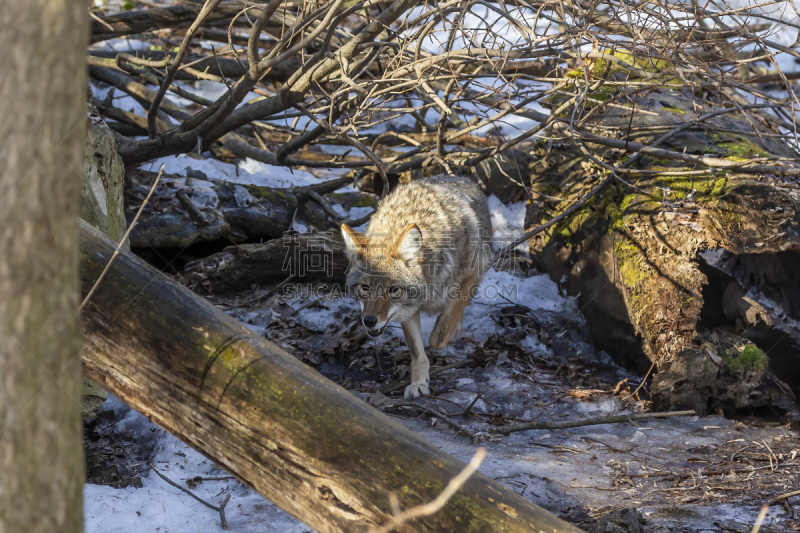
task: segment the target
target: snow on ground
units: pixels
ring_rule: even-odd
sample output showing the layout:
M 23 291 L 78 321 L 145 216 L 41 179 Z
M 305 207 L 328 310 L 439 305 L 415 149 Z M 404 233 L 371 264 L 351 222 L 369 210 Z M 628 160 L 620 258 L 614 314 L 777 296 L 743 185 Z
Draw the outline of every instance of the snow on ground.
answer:
M 186 154 L 163 157 L 141 165 L 140 169 L 156 172 L 164 165 L 165 173 L 186 176 L 188 171 L 200 172 L 212 179 L 217 179 L 239 184 L 283 188 L 315 184 L 323 181 L 310 172 L 265 164 L 249 158 L 240 161 L 236 164 L 226 163 L 213 158 L 204 158 Z
M 106 486 L 86 484 L 84 490 L 85 533 L 124 533 L 154 531 L 161 533 L 205 533 L 222 532 L 219 513 L 186 495 L 153 473 L 142 477 L 143 487 L 118 489 Z M 219 505 L 222 498 L 228 494 L 232 496 L 226 507 L 226 517 L 230 532 L 270 532 L 303 533 L 310 530 L 269 501 L 234 479 L 225 471 L 163 430 L 157 429 L 159 435 L 157 452 L 152 462 L 156 469 L 171 480 L 185 487 L 186 481 L 199 476 L 203 478 L 228 478 L 220 480 L 205 480 L 192 489 L 193 493 L 213 505 Z M 134 439 L 149 438 L 156 426 L 114 397 L 110 397 L 103 409 L 113 409 L 122 419 L 118 424 L 121 430 L 131 430 Z
M 525 233 L 525 203 L 521 202 L 505 205 L 496 196 L 490 195 L 487 200 L 491 215 L 491 220 L 493 232 L 493 240 L 492 245 L 494 252 L 499 250 Z

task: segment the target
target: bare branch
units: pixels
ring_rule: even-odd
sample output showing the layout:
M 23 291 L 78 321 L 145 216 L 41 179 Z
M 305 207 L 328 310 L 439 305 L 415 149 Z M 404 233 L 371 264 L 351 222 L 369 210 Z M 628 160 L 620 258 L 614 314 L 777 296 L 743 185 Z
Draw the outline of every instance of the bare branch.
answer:
M 388 533 L 406 523 L 417 518 L 431 515 L 441 510 L 444 506 L 456 493 L 479 467 L 483 460 L 486 454 L 486 449 L 481 447 L 476 450 L 473 457 L 465 467 L 457 476 L 450 480 L 445 488 L 435 499 L 428 503 L 416 506 L 402 512 L 396 513 L 388 523 L 378 528 L 370 529 L 375 533 Z M 396 495 L 391 495 L 392 506 L 394 511 L 399 511 L 399 506 Z

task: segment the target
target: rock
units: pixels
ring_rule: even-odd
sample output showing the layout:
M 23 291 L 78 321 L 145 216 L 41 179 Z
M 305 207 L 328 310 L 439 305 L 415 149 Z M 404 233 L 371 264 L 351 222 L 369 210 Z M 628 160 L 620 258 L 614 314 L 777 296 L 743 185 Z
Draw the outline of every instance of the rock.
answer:
M 92 417 L 104 404 L 107 398 L 108 394 L 105 390 L 96 383 L 88 378 L 84 377 L 83 382 L 81 398 L 82 408 L 81 415 L 83 422 Z
M 127 229 L 123 206 L 124 168 L 120 157 L 117 152 L 118 143 L 114 134 L 101 120 L 94 117 L 90 114 L 90 121 L 87 136 L 85 159 L 85 171 L 81 195 L 80 217 L 117 242 L 121 240 Z
M 514 202 L 524 198 L 525 187 L 530 184 L 529 163 L 529 158 L 527 154 L 517 150 L 508 150 L 481 162 L 475 167 L 475 171 L 487 188 L 487 192 L 496 196 L 504 203 Z
M 610 512 L 602 517 L 598 522 L 595 529 L 595 533 L 643 533 L 645 521 L 643 516 L 636 508 L 628 508 Z

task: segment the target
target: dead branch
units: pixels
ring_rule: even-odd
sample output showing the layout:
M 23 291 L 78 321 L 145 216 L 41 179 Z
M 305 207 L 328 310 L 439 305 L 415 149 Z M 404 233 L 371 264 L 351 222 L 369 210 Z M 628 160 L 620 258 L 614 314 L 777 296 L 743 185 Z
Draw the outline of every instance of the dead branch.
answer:
M 272 164 L 359 168 L 364 166 L 394 174 L 429 166 L 468 172 L 482 160 L 547 134 L 695 165 L 707 169 L 795 177 L 797 162 L 769 158 L 754 162 L 656 148 L 637 142 L 619 128 L 607 130 L 600 119 L 607 110 L 624 108 L 641 93 L 666 86 L 691 93 L 714 91 L 722 108 L 745 109 L 753 105 L 773 103 L 773 120 L 782 129 L 772 134 L 794 142 L 800 102 L 790 81 L 796 76 L 783 73 L 773 59 L 774 52 L 797 53 L 771 38 L 770 32 L 793 25 L 750 7 L 727 8 L 722 3 L 696 13 L 679 4 L 652 4 L 632 13 L 618 0 L 599 6 L 584 1 L 564 7 L 544 2 L 508 2 L 502 7 L 478 0 L 427 5 L 409 15 L 414 2 L 398 0 L 384 5 L 368 0 L 352 5 L 335 0 L 300 3 L 274 1 L 261 5 L 247 5 L 245 17 L 238 2 L 223 1 L 210 13 L 198 4 L 99 17 L 94 26 L 95 38 L 175 27 L 181 38 L 178 55 L 185 54 L 185 66 L 177 56 L 144 52 L 133 54 L 139 66 L 132 66 L 130 56 L 101 54 L 157 90 L 151 98 L 128 82 L 123 83 L 147 109 L 151 134 L 162 94 L 168 91 L 192 100 L 190 93 L 174 80 L 200 78 L 227 84 L 229 91 L 212 103 L 194 99 L 203 109 L 186 117 L 170 112 L 177 125 L 161 117 L 159 138 L 143 141 L 123 137 L 121 150 L 125 162 L 134 163 L 173 153 L 206 148 L 221 138 L 234 153 Z M 305 113 L 318 126 L 310 128 L 298 122 L 286 129 L 289 140 L 279 147 L 259 146 L 226 135 L 255 121 L 295 118 Z M 421 129 L 436 134 L 411 142 L 412 136 L 391 136 L 393 147 L 411 148 L 385 157 L 364 131 L 405 115 L 413 116 Z M 511 116 L 533 120 L 537 124 L 516 135 L 494 137 L 488 146 L 451 147 L 456 138 L 501 124 Z M 346 140 L 366 157 L 317 161 L 288 155 L 322 138 Z M 204 16 L 207 24 L 228 25 L 227 36 L 209 27 L 226 46 L 209 54 L 193 44 Z M 760 88 L 764 82 L 782 83 L 789 97 L 776 103 Z M 150 62 L 169 59 L 167 73 L 140 61 L 146 56 Z M 267 79 L 284 82 L 277 92 L 263 84 Z M 479 22 L 467 28 L 464 15 L 473 14 Z M 243 104 L 253 92 L 265 98 Z M 110 75 L 92 69 L 99 79 L 108 80 Z M 139 122 L 129 116 L 121 120 L 130 126 Z M 122 118 L 110 105 L 107 112 Z M 590 43 L 592 51 L 579 51 Z
M 91 42 L 95 43 L 115 38 L 167 28 L 188 28 L 196 19 L 203 5 L 186 3 L 169 7 L 148 9 L 139 11 L 135 10 L 106 16 L 102 16 L 92 21 L 91 28 Z M 225 21 L 229 19 L 241 10 L 241 5 L 237 2 L 222 2 L 208 17 L 208 21 Z
M 395 513 L 388 523 L 371 531 L 375 533 L 388 533 L 406 523 L 417 518 L 431 515 L 441 510 L 442 508 L 463 485 L 472 474 L 477 471 L 486 454 L 486 449 L 481 447 L 477 449 L 473 457 L 463 470 L 455 477 L 449 481 L 444 490 L 433 500 L 427 504 L 419 505 L 405 511 Z M 399 511 L 399 505 L 396 494 L 392 493 L 390 496 L 392 504 L 392 508 Z
M 228 526 L 225 514 L 225 509 L 231 498 L 231 494 L 226 494 L 218 506 L 213 505 L 204 500 L 189 490 L 176 483 L 165 476 L 154 467 L 152 463 L 148 463 L 148 465 L 152 471 L 156 473 L 159 477 L 169 484 L 187 494 L 197 501 L 213 510 L 218 512 L 220 516 L 220 525 L 223 530 L 227 530 Z
M 679 416 L 696 416 L 695 411 L 688 410 L 684 411 L 629 414 L 621 415 L 616 415 L 580 420 L 572 420 L 557 422 L 536 422 L 502 426 L 491 428 L 490 433 L 495 433 L 508 435 L 514 432 L 533 430 L 552 430 L 565 429 L 593 425 L 612 424 L 654 418 L 663 418 Z

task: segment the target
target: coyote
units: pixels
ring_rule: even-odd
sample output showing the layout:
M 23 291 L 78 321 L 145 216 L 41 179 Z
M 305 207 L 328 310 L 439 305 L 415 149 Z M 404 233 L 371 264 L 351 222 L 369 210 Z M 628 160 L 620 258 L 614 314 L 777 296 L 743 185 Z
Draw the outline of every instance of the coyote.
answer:
M 460 337 L 463 312 L 470 299 L 474 296 L 482 276 L 491 264 L 491 220 L 485 197 L 477 181 L 468 177 L 438 176 L 399 186 L 381 201 L 365 232 L 361 233 L 343 224 L 341 228 L 350 265 L 347 278 L 348 291 L 362 304 L 361 320 L 372 338 L 382 334 L 389 321 L 401 323 L 411 358 L 411 384 L 405 389 L 404 398 L 412 398 L 429 393 L 429 362 L 424 349 L 420 320 L 420 311 L 441 312 L 430 335 L 429 346 L 434 349 L 441 349 Z

